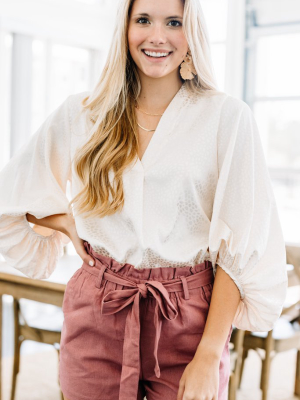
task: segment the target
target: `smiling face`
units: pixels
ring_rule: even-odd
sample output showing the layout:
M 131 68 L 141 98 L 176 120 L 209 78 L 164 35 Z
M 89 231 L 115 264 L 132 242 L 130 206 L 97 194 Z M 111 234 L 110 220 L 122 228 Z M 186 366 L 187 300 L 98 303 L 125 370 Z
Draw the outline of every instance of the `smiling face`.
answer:
M 161 78 L 171 74 L 178 76 L 178 67 L 182 62 L 188 50 L 188 44 L 183 32 L 182 24 L 183 22 L 183 4 L 181 0 L 135 0 L 133 4 L 129 18 L 128 37 L 128 43 L 131 56 L 138 68 L 140 74 L 144 74 L 151 78 Z

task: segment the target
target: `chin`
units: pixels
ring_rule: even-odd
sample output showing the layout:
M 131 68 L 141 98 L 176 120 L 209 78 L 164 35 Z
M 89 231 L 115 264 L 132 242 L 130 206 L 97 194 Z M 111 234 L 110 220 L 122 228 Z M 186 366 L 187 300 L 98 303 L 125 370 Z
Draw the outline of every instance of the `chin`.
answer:
M 157 79 L 165 77 L 170 74 L 170 72 L 162 73 L 157 72 L 155 73 L 153 72 L 149 72 L 145 70 L 141 69 L 141 70 L 145 76 L 146 76 L 150 78 L 154 78 L 153 79 L 157 78 Z
M 159 79 L 164 77 L 168 75 L 169 74 L 156 75 L 158 74 L 149 74 L 145 73 L 143 74 L 147 76 L 147 77 L 155 79 Z

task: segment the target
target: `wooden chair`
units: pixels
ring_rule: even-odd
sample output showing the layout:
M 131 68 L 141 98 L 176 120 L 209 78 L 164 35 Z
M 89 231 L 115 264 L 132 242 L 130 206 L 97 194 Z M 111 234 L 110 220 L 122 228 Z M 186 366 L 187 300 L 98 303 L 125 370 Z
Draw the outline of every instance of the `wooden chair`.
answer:
M 271 362 L 277 353 L 297 348 L 297 363 L 294 394 L 300 396 L 300 328 L 299 321 L 290 321 L 281 316 L 275 325 L 273 330 L 266 332 L 252 332 L 246 331 L 244 339 L 242 359 L 242 364 L 240 373 L 239 386 L 240 387 L 244 363 L 250 349 L 257 350 L 257 349 L 264 350 L 264 355 L 263 357 L 259 351 L 258 353 L 262 361 L 262 367 L 260 384 L 260 388 L 262 391 L 262 400 L 266 400 L 267 396 Z M 300 307 L 300 301 L 293 307 Z
M 300 244 L 294 244 L 290 243 L 292 244 L 286 244 L 286 253 L 287 259 L 286 257 L 287 263 L 288 264 L 290 264 L 294 266 L 294 271 L 297 277 L 298 277 L 298 281 L 300 282 Z
M 230 352 L 231 373 L 230 376 L 229 383 L 228 400 L 236 400 L 236 396 L 239 382 L 242 358 L 243 350 L 243 344 L 245 331 L 244 331 L 235 327 L 234 326 L 229 344 Z
M 14 298 L 13 302 L 14 320 L 14 330 L 15 334 L 14 341 L 14 356 L 12 377 L 11 400 L 15 400 L 15 395 L 17 379 L 17 375 L 20 370 L 20 351 L 22 343 L 26 340 L 30 340 L 42 343 L 50 344 L 54 346 L 58 353 L 58 361 L 59 359 L 59 347 L 61 335 L 61 330 L 53 330 L 43 329 L 28 325 L 21 310 L 20 303 L 18 299 Z M 61 400 L 64 400 L 62 392 L 60 392 L 61 396 Z
M 267 332 L 255 332 L 245 331 L 243 346 L 242 359 L 238 387 L 240 387 L 245 360 L 250 349 L 255 350 L 262 360 L 262 365 L 260 385 L 262 392 L 262 400 L 267 400 L 268 388 L 271 362 L 277 353 L 293 349 L 297 349 L 296 373 L 295 378 L 294 394 L 300 397 L 300 308 L 300 299 L 283 310 L 280 317 L 276 323 L 273 329 Z M 290 287 L 290 281 L 295 280 L 293 285 L 300 284 L 300 246 L 292 246 L 291 250 L 288 245 L 286 246 L 287 254 L 287 263 L 290 264 L 293 260 L 294 271 L 294 275 L 289 282 Z M 300 298 L 300 290 L 299 297 Z
M 20 351 L 22 343 L 26 340 L 30 340 L 42 343 L 53 345 L 57 352 L 58 356 L 58 363 L 59 361 L 59 352 L 61 336 L 61 326 L 57 329 L 46 329 L 29 325 L 26 320 L 23 313 L 22 313 L 20 301 L 22 301 L 22 297 L 18 298 L 13 295 L 13 304 L 14 326 L 14 356 L 13 363 L 12 380 L 11 395 L 10 400 L 14 400 L 16 390 L 17 376 L 20 371 Z M 60 391 L 61 400 L 64 400 L 62 391 Z M 64 249 L 64 253 L 66 256 L 67 252 L 66 246 Z M 58 378 L 58 383 L 60 388 L 59 379 L 59 375 Z

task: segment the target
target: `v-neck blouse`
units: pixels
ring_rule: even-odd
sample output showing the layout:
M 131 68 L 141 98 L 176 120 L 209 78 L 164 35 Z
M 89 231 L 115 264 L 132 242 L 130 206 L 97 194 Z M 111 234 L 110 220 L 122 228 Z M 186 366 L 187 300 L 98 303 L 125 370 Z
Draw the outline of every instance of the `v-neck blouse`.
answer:
M 237 328 L 254 331 L 266 331 L 271 330 L 281 313 L 287 289 L 286 255 L 284 238 L 258 129 L 251 109 L 244 101 L 222 92 L 210 97 L 191 94 L 184 83 L 164 112 L 141 160 L 137 156 L 135 162 L 127 168 L 123 176 L 125 203 L 122 211 L 106 217 L 85 219 L 76 215 L 75 220 L 77 232 L 80 238 L 89 242 L 94 250 L 121 263 L 129 263 L 138 269 L 147 268 L 192 266 L 207 260 L 212 262 L 214 274 L 218 265 L 232 278 L 240 293 L 240 301 L 233 323 Z M 58 260 L 63 254 L 63 247 L 71 241 L 65 234 L 36 225 L 31 226 L 24 215 L 29 212 L 39 219 L 54 214 L 68 213 L 68 201 L 83 188 L 74 170 L 73 159 L 76 149 L 89 139 L 89 121 L 85 110 L 81 111 L 81 101 L 91 92 L 85 91 L 67 97 L 48 117 L 26 143 L 11 159 L 0 173 L 0 251 L 8 264 L 35 279 L 48 278 L 57 266 Z M 69 183 L 71 198 L 68 194 Z

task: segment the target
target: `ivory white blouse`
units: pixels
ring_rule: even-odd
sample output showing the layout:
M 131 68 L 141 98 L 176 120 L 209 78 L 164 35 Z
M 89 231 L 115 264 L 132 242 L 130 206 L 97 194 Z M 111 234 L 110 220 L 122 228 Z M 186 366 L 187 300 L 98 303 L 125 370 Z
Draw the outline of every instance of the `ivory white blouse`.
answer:
M 215 274 L 217 264 L 233 279 L 240 292 L 240 302 L 233 323 L 237 328 L 254 331 L 266 331 L 271 330 L 281 313 L 287 289 L 287 277 L 285 243 L 260 137 L 252 111 L 244 101 L 222 92 L 210 97 L 190 94 L 184 83 L 165 111 L 141 160 L 137 159 L 124 175 L 125 206 L 121 212 L 102 218 L 85 219 L 78 216 L 75 221 L 79 237 L 89 242 L 95 251 L 114 258 L 121 263 L 132 263 L 137 269 L 146 268 L 192 266 L 205 260 L 211 260 Z M 11 159 L 0 174 L 0 251 L 8 264 L 32 278 L 48 278 L 56 267 L 58 260 L 63 254 L 63 247 L 71 241 L 65 234 L 36 225 L 31 227 L 24 214 L 29 213 L 39 219 L 54 214 L 67 213 L 68 199 L 66 195 L 67 181 L 71 182 L 71 196 L 75 196 L 82 187 L 74 171 L 72 159 L 77 147 L 83 145 L 89 134 L 89 121 L 85 110 L 81 111 L 81 100 L 90 93 L 85 91 L 70 96 L 53 111 L 28 141 Z

